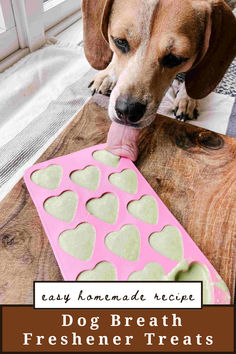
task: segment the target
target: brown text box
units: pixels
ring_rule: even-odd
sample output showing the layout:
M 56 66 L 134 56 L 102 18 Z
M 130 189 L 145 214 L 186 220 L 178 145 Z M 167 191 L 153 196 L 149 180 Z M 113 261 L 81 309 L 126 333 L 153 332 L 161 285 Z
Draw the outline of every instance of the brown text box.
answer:
M 39 351 L 58 352 L 62 351 L 101 352 L 155 352 L 159 351 L 164 352 L 189 352 L 193 351 L 204 352 L 214 352 L 218 351 L 229 352 L 234 352 L 234 308 L 230 306 L 206 306 L 201 310 L 114 310 L 65 310 L 37 310 L 27 306 L 7 306 L 2 308 L 2 346 L 3 352 L 35 352 Z M 120 322 L 120 326 L 111 326 Z M 23 346 L 24 341 L 29 344 Z

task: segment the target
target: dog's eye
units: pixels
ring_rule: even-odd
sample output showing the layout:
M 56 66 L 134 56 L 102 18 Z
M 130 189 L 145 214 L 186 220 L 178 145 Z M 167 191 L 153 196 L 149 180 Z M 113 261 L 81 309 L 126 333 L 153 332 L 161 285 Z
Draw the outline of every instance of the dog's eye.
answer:
M 127 40 L 119 38 L 114 38 L 112 37 L 113 40 L 117 48 L 121 50 L 124 54 L 125 53 L 129 52 L 130 48 L 129 43 L 128 44 Z
M 188 58 L 184 58 L 174 54 L 170 53 L 163 58 L 162 62 L 163 66 L 170 68 L 176 67 L 177 66 L 188 60 Z

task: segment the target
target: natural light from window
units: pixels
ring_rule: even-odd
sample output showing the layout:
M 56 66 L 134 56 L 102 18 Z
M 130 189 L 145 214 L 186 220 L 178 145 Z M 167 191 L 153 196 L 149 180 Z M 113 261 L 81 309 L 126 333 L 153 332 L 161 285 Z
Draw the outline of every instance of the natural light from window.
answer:
M 44 10 L 47 10 L 55 6 L 56 6 L 61 3 L 65 1 L 66 0 L 45 0 L 43 1 L 44 3 Z
M 62 31 L 81 18 L 81 0 L 0 0 L 0 72 L 10 65 L 12 65 L 12 61 L 15 61 L 25 55 L 30 51 L 34 51 L 41 47 L 49 36 L 54 36 Z M 34 11 L 32 11 L 32 3 L 34 3 L 33 7 Z
M 6 30 L 6 28 L 4 18 L 3 16 L 1 4 L 0 5 L 0 33 L 3 32 L 7 31 Z

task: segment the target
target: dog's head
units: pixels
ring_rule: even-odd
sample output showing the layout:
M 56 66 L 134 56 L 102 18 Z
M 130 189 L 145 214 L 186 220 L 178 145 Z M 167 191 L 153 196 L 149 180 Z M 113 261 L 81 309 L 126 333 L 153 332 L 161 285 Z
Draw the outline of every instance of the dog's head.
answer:
M 85 53 L 88 60 L 93 67 L 100 70 L 105 69 L 110 62 L 114 64 L 117 83 L 111 95 L 109 107 L 109 114 L 111 119 L 119 123 L 134 126 L 138 128 L 150 124 L 164 94 L 177 74 L 181 72 L 186 72 L 186 89 L 190 97 L 197 99 L 207 96 L 219 83 L 231 62 L 236 54 L 236 22 L 231 10 L 223 0 L 83 0 L 84 40 Z

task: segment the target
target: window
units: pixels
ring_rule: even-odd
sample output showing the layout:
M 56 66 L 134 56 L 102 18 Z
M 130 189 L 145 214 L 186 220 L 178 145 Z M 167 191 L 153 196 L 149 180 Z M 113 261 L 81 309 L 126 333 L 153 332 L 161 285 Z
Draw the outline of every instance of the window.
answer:
M 44 26 L 46 31 L 60 22 L 64 19 L 78 11 L 81 7 L 81 1 L 79 0 L 43 0 L 44 16 Z
M 17 50 L 19 47 L 19 43 L 17 33 L 16 26 L 14 18 L 12 4 L 11 5 L 11 0 L 0 0 L 0 60 L 1 60 Z
M 33 51 L 41 47 L 45 42 L 47 37 L 55 35 L 62 31 L 76 21 L 81 18 L 81 0 L 0 0 L 0 72 L 6 68 L 7 62 L 10 66 L 15 61 L 30 51 Z
M 2 8 L 0 5 L 0 33 L 5 31 L 6 30 L 5 21 L 3 15 Z

